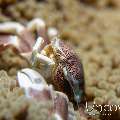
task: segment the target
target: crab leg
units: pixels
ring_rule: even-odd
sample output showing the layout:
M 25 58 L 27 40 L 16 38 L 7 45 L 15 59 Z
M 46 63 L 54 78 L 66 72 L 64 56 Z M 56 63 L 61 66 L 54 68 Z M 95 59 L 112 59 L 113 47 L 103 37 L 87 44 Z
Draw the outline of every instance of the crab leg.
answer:
M 47 44 L 51 43 L 50 42 L 46 33 L 46 26 L 45 22 L 41 19 L 40 18 L 36 18 L 34 19 L 28 23 L 27 28 L 29 30 L 33 32 L 35 32 L 36 31 L 38 35 L 38 36 L 43 37 L 44 41 L 45 40 L 44 44 L 45 42 L 44 46 Z
M 58 33 L 57 29 L 53 27 L 49 27 L 47 31 L 47 29 L 46 25 L 44 21 L 45 20 L 43 20 L 39 18 L 36 18 L 34 19 L 28 23 L 27 28 L 29 30 L 33 32 L 35 32 L 36 31 L 38 35 L 38 36 L 43 37 L 44 41 L 45 39 L 45 44 L 49 44 L 50 43 L 50 39 L 58 35 Z
M 30 31 L 25 28 L 24 26 L 19 23 L 15 22 L 4 22 L 6 23 L 1 23 L 0 26 L 0 33 L 9 34 L 12 36 L 13 35 L 15 36 L 16 34 L 16 37 L 12 37 L 8 40 L 9 42 L 7 43 L 13 43 L 13 40 L 15 43 L 15 38 L 16 40 L 19 44 L 19 46 L 22 52 L 25 51 L 27 52 L 32 49 L 32 47 L 35 42 L 34 38 L 30 32 Z M 22 42 L 19 41 L 23 40 L 22 41 Z M 18 47 L 17 45 L 16 47 Z M 24 48 L 26 49 L 23 49 Z
M 0 26 L 0 33 L 14 34 L 18 34 L 26 28 L 22 25 L 16 22 L 4 22 L 6 23 L 1 23 Z

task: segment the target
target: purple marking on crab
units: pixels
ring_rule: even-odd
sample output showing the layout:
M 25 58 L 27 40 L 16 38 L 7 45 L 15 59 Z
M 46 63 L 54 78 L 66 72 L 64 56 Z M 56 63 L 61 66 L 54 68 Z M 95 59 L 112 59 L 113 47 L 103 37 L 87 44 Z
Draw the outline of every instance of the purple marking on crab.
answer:
M 65 92 L 67 94 L 71 101 L 75 101 L 79 103 L 82 101 L 82 97 L 84 93 L 84 78 L 83 67 L 81 62 L 79 58 L 72 49 L 73 48 L 71 48 L 66 44 L 62 41 L 60 40 L 56 40 L 55 42 L 54 40 L 54 45 L 57 44 L 57 50 L 59 50 L 59 54 L 60 58 L 59 56 L 60 61 L 56 70 L 54 78 L 54 82 L 56 87 L 56 89 L 60 90 L 61 89 L 58 83 L 58 80 L 62 86 L 63 90 L 63 92 Z M 71 97 L 74 96 L 73 98 Z M 56 42 L 58 43 L 55 43 Z

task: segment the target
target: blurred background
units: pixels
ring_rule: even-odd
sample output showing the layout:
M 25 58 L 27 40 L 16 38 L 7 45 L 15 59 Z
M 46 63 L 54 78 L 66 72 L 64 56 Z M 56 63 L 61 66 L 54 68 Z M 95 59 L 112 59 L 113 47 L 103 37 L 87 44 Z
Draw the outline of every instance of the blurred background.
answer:
M 0 22 L 11 21 L 16 21 L 25 24 L 34 18 L 40 18 L 44 19 L 48 27 L 51 26 L 57 28 L 59 32 L 60 36 L 65 42 L 69 42 L 73 47 L 76 52 L 79 56 L 82 61 L 84 67 L 85 77 L 85 86 L 87 98 L 88 101 L 97 101 L 95 102 L 101 105 L 108 104 L 115 104 L 120 105 L 120 0 L 0 0 Z M 112 116 L 117 116 L 116 120 L 120 118 L 120 112 L 119 110 L 116 112 L 112 111 Z M 104 117 L 100 119 L 105 119 Z M 112 117 L 108 119 L 113 119 Z

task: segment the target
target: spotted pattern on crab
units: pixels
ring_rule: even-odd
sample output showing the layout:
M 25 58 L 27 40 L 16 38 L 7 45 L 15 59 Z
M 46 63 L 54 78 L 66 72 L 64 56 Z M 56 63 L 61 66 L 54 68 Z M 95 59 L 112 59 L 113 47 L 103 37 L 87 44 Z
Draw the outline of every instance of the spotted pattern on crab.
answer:
M 59 41 L 60 47 L 63 54 L 62 54 L 65 58 L 64 62 L 65 61 L 66 62 L 66 66 L 68 69 L 71 74 L 72 72 L 73 78 L 74 76 L 77 80 L 81 80 L 82 83 L 84 80 L 83 67 L 81 63 L 81 61 L 76 54 L 77 53 L 73 53 L 75 52 L 71 49 L 73 48 L 68 47 L 68 45 L 61 41 Z
M 62 68 L 64 67 L 61 65 L 59 65 L 56 70 L 53 81 L 54 86 L 56 90 L 63 92 L 68 96 L 71 101 L 73 101 L 73 97 L 74 95 L 70 86 L 67 80 L 65 80 L 64 74 Z
M 69 98 L 72 102 L 76 102 L 75 98 L 74 98 L 76 93 L 77 93 L 79 98 L 78 99 L 77 101 L 79 102 L 82 101 L 82 97 L 84 93 L 84 78 L 83 67 L 80 60 L 76 54 L 74 52 L 68 45 L 61 41 L 59 41 L 59 48 L 60 52 L 59 53 L 60 59 L 62 55 L 62 58 L 59 63 L 55 73 L 55 74 L 53 82 L 55 87 L 56 85 L 56 89 L 63 92 L 67 94 Z M 65 67 L 67 71 L 65 72 L 68 72 L 70 74 L 69 78 L 66 78 L 66 77 L 63 70 L 64 66 Z M 79 89 L 79 93 L 77 92 Z M 71 83 L 71 87 L 70 85 Z
M 84 77 L 83 74 L 83 70 L 81 69 L 82 67 L 82 65 L 77 58 L 78 57 L 72 57 L 72 59 L 68 60 L 67 67 L 68 71 L 71 73 L 76 80 L 80 80 L 80 83 L 83 84 L 84 80 L 83 82 Z

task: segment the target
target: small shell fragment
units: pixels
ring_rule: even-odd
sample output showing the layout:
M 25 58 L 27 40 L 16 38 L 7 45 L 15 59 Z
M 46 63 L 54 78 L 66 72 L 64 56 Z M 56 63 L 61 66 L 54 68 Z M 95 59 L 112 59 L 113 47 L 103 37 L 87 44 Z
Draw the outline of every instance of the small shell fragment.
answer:
M 68 97 L 63 93 L 56 91 L 55 92 L 52 86 L 53 85 L 47 85 L 47 84 L 44 78 L 37 72 L 36 71 L 29 68 L 25 68 L 18 72 L 17 76 L 19 85 L 20 85 L 20 87 L 24 88 L 26 97 L 36 99 L 34 100 L 41 101 L 49 101 L 49 100 L 53 102 L 54 104 L 53 108 L 50 109 L 54 109 L 51 111 L 54 112 L 54 117 L 58 120 L 67 120 L 69 117 L 71 113 L 70 114 L 68 110 L 69 106 L 68 106 L 69 101 Z

